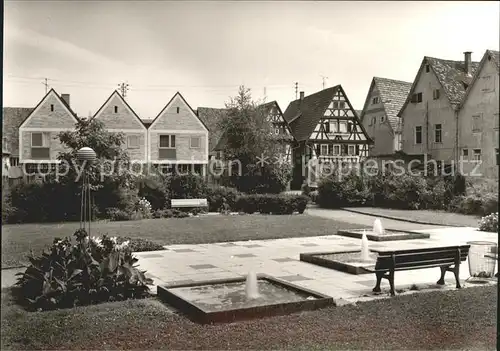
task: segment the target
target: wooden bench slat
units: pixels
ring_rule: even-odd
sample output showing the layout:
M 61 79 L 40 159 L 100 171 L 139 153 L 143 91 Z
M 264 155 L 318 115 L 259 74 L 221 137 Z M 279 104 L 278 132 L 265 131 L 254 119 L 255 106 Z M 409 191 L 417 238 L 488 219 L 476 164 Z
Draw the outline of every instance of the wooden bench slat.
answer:
M 375 251 L 379 253 L 379 256 L 383 256 L 395 254 L 395 255 L 406 254 L 425 252 L 439 252 L 452 251 L 450 250 L 456 251 L 459 247 L 461 251 L 464 250 L 468 251 L 470 247 L 470 245 L 462 245 L 460 246 L 453 246 L 441 247 L 427 248 L 411 249 L 395 250 L 379 249 Z

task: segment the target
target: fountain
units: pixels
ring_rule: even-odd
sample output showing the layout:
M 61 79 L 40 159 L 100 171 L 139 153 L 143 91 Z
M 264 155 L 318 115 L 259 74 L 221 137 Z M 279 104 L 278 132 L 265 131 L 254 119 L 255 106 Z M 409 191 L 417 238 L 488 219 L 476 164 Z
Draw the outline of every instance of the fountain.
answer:
M 385 231 L 382 225 L 382 224 L 381 220 L 377 218 L 378 219 L 375 219 L 373 227 L 373 233 L 377 235 L 384 235 L 385 233 Z
M 374 221 L 372 230 L 367 231 L 363 229 L 341 230 L 337 231 L 337 235 L 345 236 L 349 237 L 362 239 L 364 234 L 365 236 L 366 234 L 367 240 L 378 241 L 392 241 L 399 240 L 422 239 L 430 238 L 430 234 L 426 233 L 422 233 L 399 230 L 386 230 L 383 226 L 381 220 L 378 218 L 374 220 Z
M 250 271 L 247 276 L 246 283 L 246 291 L 245 289 L 247 299 L 256 299 L 260 297 L 260 295 L 258 289 L 258 285 L 257 276 L 255 272 L 254 271 Z
M 279 315 L 308 310 L 312 310 L 328 306 L 333 304 L 333 298 L 325 295 L 280 279 L 250 271 L 246 277 L 242 277 L 207 281 L 195 282 L 185 284 L 165 285 L 157 287 L 158 297 L 163 301 L 185 313 L 192 320 L 203 324 L 210 323 L 220 323 Z
M 361 245 L 361 261 L 364 262 L 371 261 L 370 256 L 368 245 L 368 241 L 365 230 L 363 233 Z

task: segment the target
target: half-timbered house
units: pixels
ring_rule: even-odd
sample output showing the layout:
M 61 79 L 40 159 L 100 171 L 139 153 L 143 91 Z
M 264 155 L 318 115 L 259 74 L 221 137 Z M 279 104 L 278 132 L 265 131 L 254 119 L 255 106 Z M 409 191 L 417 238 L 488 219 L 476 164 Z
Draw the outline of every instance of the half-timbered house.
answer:
M 317 178 L 312 179 L 308 170 L 311 160 L 317 160 L 318 164 L 327 163 L 333 167 L 359 163 L 368 156 L 368 147 L 372 142 L 361 123 L 356 112 L 353 108 L 342 87 L 338 85 L 305 97 L 303 92 L 300 93 L 300 98 L 290 103 L 283 116 L 289 126 L 295 141 L 292 148 L 293 168 L 292 189 L 299 189 L 305 181 L 311 186 L 316 186 Z

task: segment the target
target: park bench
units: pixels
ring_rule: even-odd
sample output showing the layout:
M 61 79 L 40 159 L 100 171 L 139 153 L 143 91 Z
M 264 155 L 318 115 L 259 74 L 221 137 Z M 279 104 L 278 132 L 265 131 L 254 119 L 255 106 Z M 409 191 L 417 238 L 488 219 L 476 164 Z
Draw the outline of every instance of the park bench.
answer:
M 207 207 L 208 207 L 208 204 L 207 199 L 171 199 L 171 207 L 174 208 L 180 208 L 178 207 L 186 208 Z
M 418 249 L 396 250 L 372 250 L 378 253 L 377 261 L 374 268 L 366 268 L 367 271 L 375 273 L 377 278 L 376 286 L 373 288 L 373 292 L 381 292 L 380 285 L 382 279 L 389 279 L 391 296 L 395 296 L 394 279 L 394 275 L 395 271 L 399 271 L 439 267 L 441 270 L 441 276 L 437 283 L 444 286 L 444 275 L 449 271 L 454 273 L 456 281 L 456 287 L 461 288 L 459 277 L 459 270 L 461 262 L 466 261 L 469 251 L 470 245 L 455 246 L 438 247 Z

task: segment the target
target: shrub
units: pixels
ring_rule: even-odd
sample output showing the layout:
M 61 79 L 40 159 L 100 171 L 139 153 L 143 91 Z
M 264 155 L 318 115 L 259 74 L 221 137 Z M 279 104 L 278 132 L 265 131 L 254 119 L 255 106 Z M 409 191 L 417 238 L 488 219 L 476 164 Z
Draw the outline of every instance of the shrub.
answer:
M 222 210 L 224 199 L 229 207 L 229 210 L 235 209 L 236 201 L 238 196 L 241 195 L 237 189 L 228 187 L 224 187 L 209 187 L 207 190 L 207 194 L 208 210 L 211 212 L 218 212 Z
M 147 219 L 152 218 L 152 207 L 150 203 L 147 199 L 143 198 L 141 198 L 138 202 L 136 206 L 136 211 L 142 218 L 139 219 Z
M 312 191 L 309 195 L 309 197 L 313 203 L 317 203 L 318 199 L 318 190 L 316 190 Z
M 371 194 L 367 185 L 360 176 L 352 173 L 347 176 L 340 178 L 334 175 L 324 178 L 319 182 L 318 186 L 316 202 L 322 207 L 329 208 L 337 208 L 345 206 L 358 206 L 363 205 L 372 201 Z
M 171 199 L 185 199 L 202 198 L 206 198 L 207 194 L 207 186 L 206 182 L 204 178 L 196 174 L 190 174 L 184 175 L 174 174 L 170 179 Z
M 112 221 L 126 221 L 131 220 L 132 214 L 123 210 L 116 208 L 110 208 L 106 209 L 105 214 L 106 218 Z
M 138 182 L 138 195 L 139 197 L 147 199 L 151 205 L 152 210 L 163 209 L 170 198 L 169 185 L 169 178 L 162 175 L 150 176 L 142 177 Z
M 16 217 L 17 209 L 13 206 L 12 206 L 10 198 L 6 193 L 2 192 L 2 223 L 12 223 L 16 221 L 15 215 Z
M 311 191 L 311 190 L 308 184 L 307 183 L 303 183 L 305 184 L 302 184 L 301 189 L 303 195 L 308 196 L 310 195 Z
M 303 213 L 308 202 L 308 198 L 302 195 L 295 196 L 293 195 L 267 194 L 253 194 L 249 195 L 243 195 L 238 198 L 236 206 L 238 211 L 250 214 L 257 212 L 264 214 L 274 214 L 278 215 L 283 214 L 292 214 L 295 212 Z
M 483 231 L 492 232 L 498 232 L 498 212 L 495 212 L 481 218 L 479 222 L 479 230 Z
M 19 273 L 17 296 L 22 303 L 26 304 L 28 308 L 36 310 L 47 310 L 59 308 L 65 308 L 102 302 L 146 297 L 150 294 L 148 285 L 152 284 L 152 280 L 146 278 L 143 272 L 134 267 L 138 260 L 132 256 L 127 242 L 118 244 L 115 238 L 102 237 L 90 239 L 85 231 L 81 229 L 75 232 L 76 244 L 72 244 L 70 238 L 61 239 L 55 238 L 49 252 L 45 252 L 39 257 L 29 257 L 31 264 L 24 273 Z
M 128 248 L 133 252 L 155 251 L 164 250 L 163 246 L 155 242 L 145 239 L 140 238 L 118 237 L 117 240 L 117 244 L 123 244 L 124 242 L 128 242 Z

